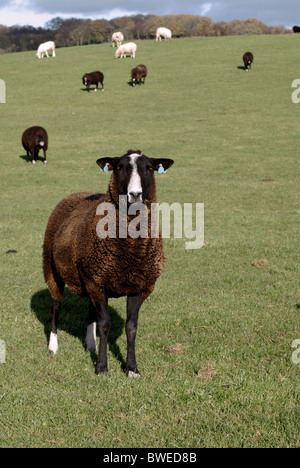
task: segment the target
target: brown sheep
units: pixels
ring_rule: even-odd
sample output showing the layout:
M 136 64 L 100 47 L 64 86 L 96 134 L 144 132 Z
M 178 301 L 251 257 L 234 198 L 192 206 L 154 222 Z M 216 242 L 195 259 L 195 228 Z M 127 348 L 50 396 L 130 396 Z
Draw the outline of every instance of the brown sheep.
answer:
M 136 82 L 140 82 L 138 83 L 141 84 L 143 78 L 143 84 L 145 84 L 145 78 L 147 77 L 148 71 L 146 66 L 142 64 L 139 65 L 131 70 L 132 87 L 133 86 L 135 86 Z
M 95 87 L 94 91 L 96 92 L 98 89 L 98 84 L 101 83 L 102 89 L 103 92 L 104 90 L 104 77 L 103 73 L 99 71 L 94 71 L 96 72 L 86 73 L 84 74 L 82 78 L 82 81 L 84 85 L 85 85 L 88 92 L 90 91 L 90 85 L 94 83 Z
M 155 283 L 164 268 L 163 240 L 160 231 L 153 237 L 151 209 L 156 200 L 156 188 L 154 171 L 162 172 L 172 165 L 174 161 L 170 159 L 147 158 L 140 150 L 130 150 L 121 157 L 97 159 L 97 163 L 104 172 L 113 171 L 106 194 L 76 193 L 65 198 L 56 206 L 49 219 L 45 234 L 43 250 L 43 262 L 44 276 L 52 297 L 51 314 L 52 321 L 49 345 L 49 350 L 55 354 L 58 348 L 57 339 L 57 325 L 62 296 L 65 283 L 76 294 L 90 299 L 88 327 L 85 343 L 88 350 L 96 350 L 96 321 L 98 321 L 100 340 L 99 352 L 96 367 L 96 374 L 107 372 L 107 340 L 110 327 L 110 317 L 108 311 L 108 298 L 113 297 L 127 296 L 127 319 L 126 323 L 127 349 L 126 369 L 129 377 L 139 376 L 135 355 L 135 342 L 139 309 L 144 301 L 154 289 Z M 136 219 L 126 211 L 134 208 L 147 213 L 146 231 L 147 235 L 135 238 L 129 234 L 130 222 Z M 110 226 L 110 221 L 114 221 L 115 235 L 108 235 L 107 228 L 104 235 L 99 235 L 99 225 L 104 221 Z M 120 226 L 121 215 L 124 222 L 124 205 L 125 207 L 125 236 Z M 103 213 L 110 213 L 107 221 Z
M 246 52 L 243 56 L 243 61 L 245 66 L 245 70 L 249 71 L 250 70 L 251 72 L 251 66 L 253 62 L 254 58 L 252 53 L 250 52 Z
M 32 156 L 32 164 L 36 164 L 38 158 L 39 150 L 43 148 L 44 158 L 44 164 L 47 164 L 46 154 L 48 147 L 48 135 L 46 131 L 43 127 L 38 126 L 34 126 L 25 130 L 22 135 L 22 144 L 27 153 L 26 159 L 28 163 L 29 152 Z

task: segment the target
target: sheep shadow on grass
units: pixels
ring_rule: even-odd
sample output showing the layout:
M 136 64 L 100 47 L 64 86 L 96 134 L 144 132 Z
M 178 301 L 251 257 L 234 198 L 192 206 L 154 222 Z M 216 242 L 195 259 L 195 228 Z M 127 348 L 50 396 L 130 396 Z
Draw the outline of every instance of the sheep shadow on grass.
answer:
M 93 86 L 94 87 L 90 87 L 90 89 L 86 88 L 80 88 L 80 91 L 91 93 L 95 93 L 95 90 L 97 94 L 98 92 L 101 93 L 102 91 L 102 89 L 101 88 L 97 88 Z
M 88 316 L 89 300 L 80 298 L 75 295 L 66 287 L 63 295 L 58 325 L 58 345 L 62 346 L 59 334 L 59 331 L 62 330 L 79 339 L 84 347 L 84 343 Z M 48 345 L 50 333 L 51 320 L 50 316 L 51 296 L 48 289 L 44 289 L 34 294 L 31 299 L 31 308 L 40 322 L 44 325 L 44 331 Z M 109 306 L 109 312 L 111 319 L 111 328 L 108 337 L 108 341 L 109 349 L 120 363 L 123 371 L 126 367 L 126 362 L 123 357 L 117 341 L 124 331 L 125 327 L 125 322 L 115 309 Z M 91 358 L 93 365 L 97 359 L 97 352 L 90 352 Z M 99 345 L 99 339 L 97 336 L 97 345 Z
M 32 157 L 30 154 L 27 161 L 27 156 L 25 155 L 19 155 L 19 158 L 22 159 L 29 164 L 29 162 L 32 166 Z M 37 162 L 39 161 L 44 162 L 44 157 L 42 156 L 38 156 L 37 158 Z

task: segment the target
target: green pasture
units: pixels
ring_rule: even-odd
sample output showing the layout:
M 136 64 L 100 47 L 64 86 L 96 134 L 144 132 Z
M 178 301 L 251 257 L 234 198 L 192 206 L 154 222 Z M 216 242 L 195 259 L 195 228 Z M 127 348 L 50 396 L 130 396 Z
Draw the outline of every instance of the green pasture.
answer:
M 292 81 L 300 77 L 300 37 L 296 35 L 183 39 L 166 42 L 138 41 L 136 59 L 114 60 L 114 48 L 107 44 L 58 49 L 56 58 L 37 60 L 34 51 L 0 56 L 0 78 L 6 82 L 6 104 L 0 104 L 0 153 L 1 187 L 0 224 L 0 280 L 1 284 L 0 339 L 6 343 L 6 363 L 0 363 L 0 447 L 166 447 L 170 448 L 223 447 L 299 447 L 299 388 L 300 366 L 292 362 L 292 342 L 300 338 L 299 255 L 299 138 L 300 106 L 292 102 Z M 122 370 L 126 356 L 126 299 L 110 300 L 112 323 L 109 341 L 107 376 L 95 376 L 95 356 L 85 352 L 83 345 L 86 329 L 87 301 L 65 291 L 58 333 L 59 352 L 53 359 L 47 349 L 50 326 L 50 297 L 42 275 L 42 243 L 48 217 L 59 200 L 68 194 L 80 191 L 106 191 L 110 175 L 100 172 L 95 160 L 105 156 L 122 156 L 129 148 L 142 149 L 147 156 L 172 158 L 176 163 L 165 175 L 157 175 L 158 202 L 205 203 L 205 245 L 199 250 L 186 250 L 185 239 L 165 239 L 166 267 L 153 292 L 141 309 L 136 347 L 141 379 L 129 380 Z M 49 133 L 48 165 L 27 163 L 21 143 L 22 132 L 31 125 L 43 125 Z M 100 69 L 104 74 L 105 92 L 85 92 L 81 79 L 83 73 Z M 140 63 L 146 64 L 149 70 L 145 85 L 133 87 L 129 84 L 131 67 Z M 248 49 L 255 55 L 251 74 L 242 70 L 242 56 Z

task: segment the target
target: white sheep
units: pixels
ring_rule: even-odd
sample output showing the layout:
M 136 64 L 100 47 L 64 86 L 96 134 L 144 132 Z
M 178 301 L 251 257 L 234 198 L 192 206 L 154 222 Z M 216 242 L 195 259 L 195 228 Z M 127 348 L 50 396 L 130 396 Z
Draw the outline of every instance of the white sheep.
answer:
M 161 27 L 157 29 L 156 34 L 156 41 L 160 40 L 161 42 L 161 37 L 164 37 L 165 41 L 170 40 L 172 36 L 172 33 L 170 29 L 162 27 Z
M 117 47 L 120 47 L 123 41 L 124 41 L 124 37 L 122 33 L 120 32 L 116 32 L 112 34 L 112 46 L 115 47 L 115 42 Z
M 135 54 L 137 47 L 138 46 L 134 43 L 128 43 L 120 46 L 115 53 L 115 58 L 126 58 L 126 54 L 131 54 L 131 58 L 135 58 Z
M 39 59 L 44 57 L 44 53 L 49 59 L 48 51 L 52 50 L 52 57 L 54 57 L 56 56 L 55 51 L 55 44 L 53 41 L 49 41 L 39 45 L 37 52 L 37 54 L 36 54 Z

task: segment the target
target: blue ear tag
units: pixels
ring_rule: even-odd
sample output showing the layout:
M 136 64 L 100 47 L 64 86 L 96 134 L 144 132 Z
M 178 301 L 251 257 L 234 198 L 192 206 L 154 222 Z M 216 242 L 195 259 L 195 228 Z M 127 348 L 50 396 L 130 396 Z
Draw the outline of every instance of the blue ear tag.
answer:
M 164 168 L 162 164 L 159 164 L 158 174 L 159 172 L 159 174 L 163 174 L 167 172 Z
M 101 171 L 104 172 L 108 172 L 109 170 L 109 163 L 105 163 L 107 164 L 105 165 L 103 170 L 101 167 Z

